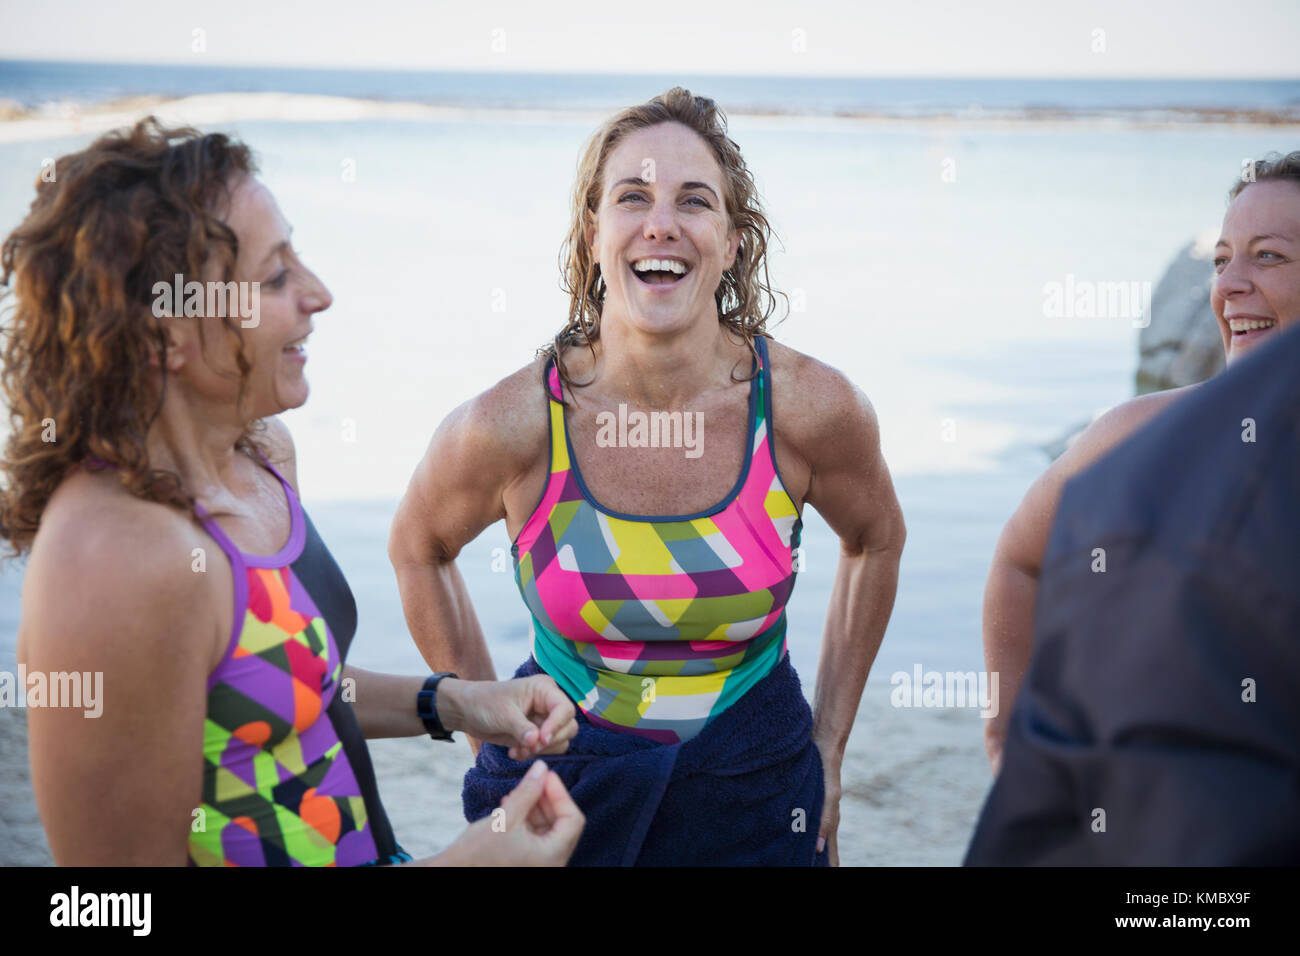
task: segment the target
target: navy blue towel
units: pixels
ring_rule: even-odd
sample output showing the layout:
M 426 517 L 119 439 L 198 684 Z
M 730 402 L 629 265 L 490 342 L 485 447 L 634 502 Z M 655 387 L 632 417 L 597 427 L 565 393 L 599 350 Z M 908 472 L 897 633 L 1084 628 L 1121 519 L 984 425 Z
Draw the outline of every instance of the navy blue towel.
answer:
M 669 745 L 592 725 L 578 708 L 579 731 L 565 754 L 541 757 L 561 778 L 588 821 L 569 865 L 581 866 L 828 865 L 828 853 L 815 853 L 824 796 L 822 759 L 811 739 L 812 715 L 788 656 L 767 676 L 690 741 Z M 533 763 L 512 761 L 503 746 L 485 743 L 464 781 L 463 801 L 466 818 L 472 822 L 491 813 Z M 513 675 L 522 678 L 542 672 L 531 656 Z

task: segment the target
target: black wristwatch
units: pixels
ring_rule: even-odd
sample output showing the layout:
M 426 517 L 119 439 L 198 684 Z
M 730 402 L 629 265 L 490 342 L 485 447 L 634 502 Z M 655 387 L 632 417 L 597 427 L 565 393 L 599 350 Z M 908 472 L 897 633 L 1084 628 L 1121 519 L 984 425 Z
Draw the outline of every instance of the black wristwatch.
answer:
M 459 679 L 457 674 L 449 672 L 443 672 L 434 674 L 427 678 L 421 690 L 417 695 L 417 713 L 423 722 L 431 737 L 436 740 L 453 741 L 452 733 L 443 726 L 438 717 L 436 702 L 436 690 L 438 683 L 443 679 L 449 677 Z

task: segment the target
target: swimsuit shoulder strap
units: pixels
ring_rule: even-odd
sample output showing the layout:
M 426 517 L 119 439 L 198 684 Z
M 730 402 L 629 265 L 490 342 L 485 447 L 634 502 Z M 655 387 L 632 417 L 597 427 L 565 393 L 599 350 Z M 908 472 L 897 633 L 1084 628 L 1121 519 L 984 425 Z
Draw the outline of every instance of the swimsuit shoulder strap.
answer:
M 570 467 L 561 385 L 555 357 L 551 355 L 546 367 L 546 378 L 549 401 L 551 460 L 551 474 L 567 472 Z
M 296 502 L 297 496 L 292 485 L 266 457 L 255 446 L 253 450 L 258 461 L 266 468 L 277 478 L 284 489 L 287 499 L 291 502 Z
M 562 401 L 561 384 L 555 356 L 553 354 L 548 360 L 546 368 L 546 378 L 549 397 L 555 401 Z
M 290 538 L 279 554 L 284 555 L 300 553 L 306 537 L 306 518 L 299 499 L 292 485 L 255 446 L 252 451 L 256 461 L 275 476 L 283 488 L 290 514 Z M 232 560 L 237 558 L 240 563 L 253 560 L 242 551 L 226 534 L 203 506 L 195 501 L 195 515 L 206 531 L 213 537 Z

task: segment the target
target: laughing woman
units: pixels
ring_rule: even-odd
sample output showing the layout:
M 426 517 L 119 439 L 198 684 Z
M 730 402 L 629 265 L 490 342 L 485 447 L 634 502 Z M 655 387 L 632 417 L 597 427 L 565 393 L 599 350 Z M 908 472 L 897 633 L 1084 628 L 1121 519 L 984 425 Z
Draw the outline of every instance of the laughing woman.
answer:
M 399 847 L 383 810 L 364 739 L 460 730 L 495 740 L 520 758 L 563 751 L 577 729 L 571 704 L 548 678 L 495 684 L 370 673 L 344 664 L 358 615 L 347 583 L 299 501 L 293 444 L 277 414 L 307 401 L 303 342 L 332 297 L 292 248 L 289 225 L 256 173 L 248 148 L 222 135 L 163 129 L 149 119 L 57 161 L 58 182 L 41 182 L 29 215 L 3 245 L 3 281 L 15 295 L 5 334 L 3 381 L 12 419 L 0 499 L 0 533 L 17 553 L 28 553 L 17 656 L 29 673 L 88 672 L 103 676 L 102 714 L 88 720 L 78 708 L 32 707 L 27 718 L 34 794 L 56 864 L 90 865 L 349 865 L 415 862 Z M 557 775 L 538 773 L 505 798 L 506 839 L 483 823 L 426 863 L 565 863 L 583 822 Z M 154 293 L 177 275 L 260 285 L 253 315 L 171 318 Z
M 1146 423 L 1200 385 L 1195 384 L 1132 398 L 1101 416 L 1033 483 L 1000 535 L 986 585 L 983 613 L 983 639 L 987 671 L 1000 674 L 1004 705 L 985 727 L 985 748 L 994 774 L 998 774 L 1014 701 L 1029 666 L 1040 571 L 1065 483 L 1143 427 Z M 1214 255 L 1215 274 L 1211 292 L 1211 306 L 1219 326 L 1228 365 L 1300 322 L 1300 151 L 1253 162 L 1250 173 L 1233 183 Z
M 549 759 L 589 820 L 572 864 L 836 864 L 841 762 L 867 675 L 891 614 L 905 526 L 879 446 L 877 421 L 867 397 L 834 368 L 771 341 L 764 327 L 776 304 L 765 282 L 768 229 L 750 173 L 714 102 L 677 88 L 612 118 L 593 137 L 580 164 L 563 270 L 571 301 L 568 324 L 539 358 L 452 413 L 439 427 L 396 516 L 390 543 L 409 626 L 428 663 L 473 677 L 493 678 L 491 659 L 453 559 L 481 531 L 503 517 L 512 542 L 517 583 L 532 622 L 532 653 L 517 675 L 549 674 L 578 706 L 579 731 L 568 753 Z M 786 653 L 786 607 L 794 582 L 803 507 L 812 504 L 840 538 L 840 554 L 811 712 Z M 464 783 L 467 818 L 481 819 L 529 766 L 487 742 Z M 609 442 L 608 422 L 625 414 L 652 423 L 701 422 L 697 449 L 664 442 Z

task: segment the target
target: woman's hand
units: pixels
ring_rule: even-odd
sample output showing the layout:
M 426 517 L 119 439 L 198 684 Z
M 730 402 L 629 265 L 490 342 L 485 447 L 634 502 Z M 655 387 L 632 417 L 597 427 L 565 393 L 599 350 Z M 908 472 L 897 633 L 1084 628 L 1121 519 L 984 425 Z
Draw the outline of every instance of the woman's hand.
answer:
M 558 754 L 567 751 L 568 743 L 577 733 L 574 704 L 549 675 L 539 675 L 505 681 L 469 681 L 447 678 L 438 684 L 437 705 L 440 719 L 446 728 L 460 730 L 480 740 L 508 747 L 511 760 L 524 761 L 541 754 Z
M 837 840 L 837 833 L 839 821 L 839 806 L 842 793 L 840 759 L 831 756 L 830 748 L 824 749 L 819 743 L 818 748 L 822 758 L 824 777 L 825 794 L 822 815 L 819 825 L 817 848 L 820 854 L 824 849 L 829 855 L 829 862 L 831 866 L 839 867 Z
M 442 865 L 564 866 L 571 857 L 585 825 L 585 817 L 569 795 L 560 777 L 539 759 L 491 814 L 473 823 L 455 843 L 431 862 Z M 504 684 L 517 684 L 536 679 L 528 678 Z

